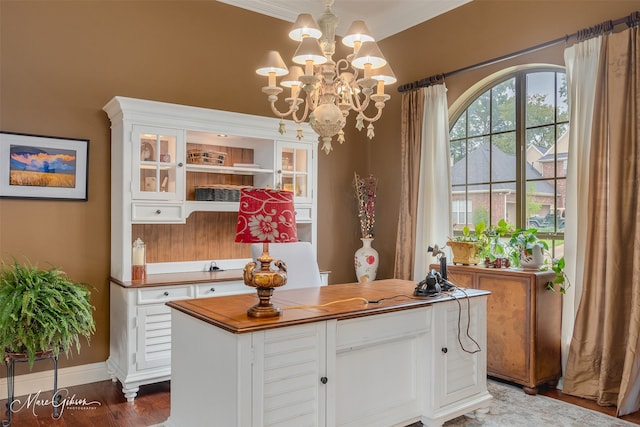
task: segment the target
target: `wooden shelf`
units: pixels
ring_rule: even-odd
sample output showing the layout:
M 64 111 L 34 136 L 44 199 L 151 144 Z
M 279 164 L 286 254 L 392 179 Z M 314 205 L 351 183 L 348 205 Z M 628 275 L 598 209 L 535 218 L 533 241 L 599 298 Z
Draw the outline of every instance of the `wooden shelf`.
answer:
M 192 213 L 197 211 L 218 212 L 238 212 L 239 208 L 239 202 L 231 202 L 209 201 L 185 201 L 185 213 L 187 217 Z
M 214 173 L 220 174 L 243 175 L 269 174 L 273 174 L 275 170 L 271 169 L 255 168 L 229 166 L 213 165 L 187 164 L 186 169 L 189 172 Z

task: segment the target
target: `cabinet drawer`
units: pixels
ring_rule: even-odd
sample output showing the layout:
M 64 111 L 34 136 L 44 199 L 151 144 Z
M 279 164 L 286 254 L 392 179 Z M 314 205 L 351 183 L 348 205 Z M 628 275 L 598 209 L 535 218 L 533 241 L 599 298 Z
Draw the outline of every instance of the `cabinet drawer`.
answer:
M 312 219 L 312 212 L 310 207 L 296 207 L 295 210 L 296 221 L 298 222 L 305 221 L 311 221 Z
M 166 223 L 184 223 L 184 208 L 183 204 L 144 204 L 132 203 L 132 223 L 147 223 L 151 222 Z
M 374 343 L 397 339 L 429 332 L 431 323 L 431 313 L 432 307 L 424 307 L 426 308 L 408 310 L 378 315 L 340 321 L 337 324 L 337 349 L 340 350 L 370 345 Z
M 138 303 L 140 304 L 159 303 L 182 299 L 186 299 L 193 298 L 193 287 L 189 285 L 185 286 L 172 286 L 156 287 L 145 289 L 138 289 Z
M 215 282 L 196 285 L 196 298 L 210 297 L 255 292 L 255 289 L 245 285 L 243 281 L 229 281 L 227 282 Z

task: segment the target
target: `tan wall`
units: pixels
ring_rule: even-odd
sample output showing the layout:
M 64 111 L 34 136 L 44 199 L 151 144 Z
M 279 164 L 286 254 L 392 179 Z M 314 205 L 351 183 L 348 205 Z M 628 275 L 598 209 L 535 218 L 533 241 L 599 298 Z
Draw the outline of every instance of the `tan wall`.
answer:
M 213 1 L 0 1 L 0 130 L 36 134 L 90 139 L 88 202 L 71 202 L 0 199 L 0 258 L 7 260 L 13 256 L 46 265 L 50 263 L 62 267 L 74 279 L 95 285 L 94 301 L 98 329 L 90 347 L 84 346 L 81 354 L 60 362 L 62 367 L 104 361 L 108 355 L 109 194 L 110 182 L 109 120 L 101 108 L 114 96 L 118 95 L 270 116 L 265 97 L 259 90 L 265 83 L 253 73 L 261 54 L 276 47 L 287 59 L 296 48 L 285 36 L 290 24 Z M 446 72 L 552 39 L 604 20 L 618 18 L 638 8 L 638 1 L 477 1 L 381 42 L 381 47 L 392 64 L 401 85 L 433 74 Z M 392 88 L 392 98 L 377 126 L 374 143 L 366 141 L 363 133 L 347 130 L 347 142 L 328 156 L 319 154 L 319 261 L 321 268 L 332 269 L 331 283 L 354 281 L 352 257 L 360 242 L 351 183 L 354 171 L 364 175 L 370 171 L 379 178 L 375 247 L 381 252 L 380 278 L 392 277 L 399 194 L 400 95 Z M 473 82 L 506 64 L 447 78 L 451 102 Z M 520 60 L 562 64 L 562 46 Z

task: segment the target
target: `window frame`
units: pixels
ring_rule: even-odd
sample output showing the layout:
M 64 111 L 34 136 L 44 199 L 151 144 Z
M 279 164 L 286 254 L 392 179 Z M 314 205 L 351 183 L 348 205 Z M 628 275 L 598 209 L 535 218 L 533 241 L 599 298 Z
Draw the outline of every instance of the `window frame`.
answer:
M 527 125 L 526 120 L 527 92 L 526 94 L 527 75 L 534 73 L 553 72 L 555 76 L 554 81 L 554 94 L 558 93 L 558 82 L 557 73 L 567 74 L 565 67 L 548 64 L 532 64 L 524 66 L 512 67 L 492 74 L 474 85 L 461 95 L 452 105 L 449 110 L 449 136 L 459 120 L 472 104 L 488 91 L 514 77 L 515 103 L 515 140 L 516 173 L 515 182 L 516 186 L 515 227 L 527 228 L 529 219 L 527 215 L 527 183 L 541 181 L 553 181 L 553 196 L 555 213 L 560 209 L 564 210 L 564 206 L 558 208 L 558 181 L 562 180 L 566 181 L 566 158 L 564 162 L 564 175 L 558 175 L 558 129 L 560 125 L 567 125 L 567 131 L 570 126 L 568 115 L 566 120 L 559 120 L 558 107 L 558 99 L 554 99 L 554 115 L 553 122 L 530 127 L 529 129 L 553 125 L 555 142 L 553 151 L 554 159 L 554 177 L 542 177 L 534 179 L 526 176 Z M 493 167 L 491 159 L 489 162 L 488 181 L 481 184 L 468 182 L 468 173 L 465 179 L 465 200 L 469 201 L 469 188 L 476 185 L 488 185 L 489 203 L 489 225 L 492 225 L 493 196 L 492 191 L 494 184 L 507 181 L 494 181 Z M 488 138 L 491 145 L 491 136 L 506 132 L 494 132 L 492 125 L 493 102 L 489 98 L 489 127 L 488 132 L 481 135 L 469 136 L 469 121 L 466 117 L 464 138 L 458 138 L 453 141 L 465 140 L 465 156 L 469 156 L 468 141 L 473 138 Z M 558 229 L 558 219 L 556 214 L 556 222 L 552 231 L 539 231 L 538 236 L 551 241 L 552 255 L 555 255 L 555 241 L 564 241 L 564 228 Z M 454 230 L 454 235 L 459 235 L 462 231 Z M 469 224 L 473 223 L 472 219 L 468 219 Z

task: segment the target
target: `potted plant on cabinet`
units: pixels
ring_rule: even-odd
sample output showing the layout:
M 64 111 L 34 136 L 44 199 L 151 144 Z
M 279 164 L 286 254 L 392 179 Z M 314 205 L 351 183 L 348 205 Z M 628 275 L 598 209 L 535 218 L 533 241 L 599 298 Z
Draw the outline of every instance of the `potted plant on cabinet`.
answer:
M 462 230 L 462 235 L 449 238 L 447 245 L 451 247 L 453 255 L 452 263 L 454 264 L 471 265 L 480 263 L 479 255 L 483 250 L 486 245 L 486 240 L 482 237 L 485 230 L 485 222 L 478 222 L 474 227 L 474 234 L 472 234 L 469 226 L 465 225 Z
M 549 249 L 547 242 L 538 238 L 537 234 L 538 230 L 533 227 L 527 229 L 517 228 L 511 235 L 509 242 L 511 248 L 510 257 L 513 265 L 519 265 L 525 269 L 539 269 L 544 263 L 544 251 Z
M 38 356 L 44 353 L 51 352 L 57 357 L 61 350 L 68 355 L 73 345 L 79 352 L 81 345 L 79 336 L 84 336 L 88 341 L 95 330 L 95 324 L 93 316 L 94 307 L 90 303 L 91 294 L 86 284 L 72 282 L 64 273 L 56 267 L 44 270 L 30 264 L 22 265 L 15 260 L 11 265 L 2 262 L 0 275 L 0 347 L 7 354 L 28 359 L 30 368 Z
M 486 228 L 478 240 L 483 242 L 480 255 L 483 260 L 486 267 L 502 268 L 506 268 L 510 267 L 509 257 L 511 250 L 508 241 L 503 240 L 514 228 L 503 219 L 500 219 L 497 224 Z
M 565 260 L 563 255 L 563 257 L 551 259 L 549 267 L 555 274 L 554 280 L 547 283 L 547 289 L 550 290 L 555 291 L 557 285 L 558 290 L 561 294 L 565 294 L 567 288 L 571 285 L 566 274 L 564 271 L 565 265 Z

